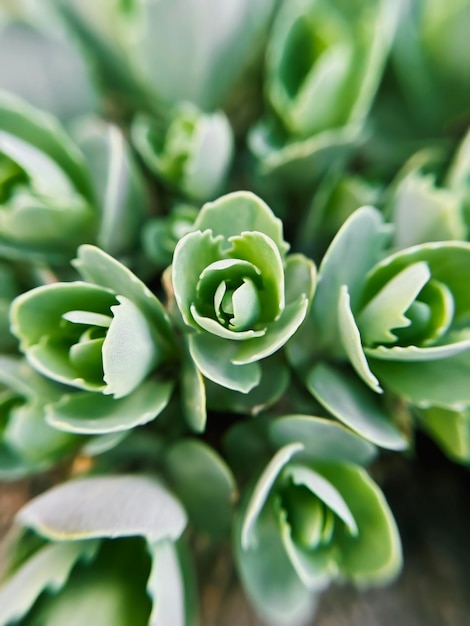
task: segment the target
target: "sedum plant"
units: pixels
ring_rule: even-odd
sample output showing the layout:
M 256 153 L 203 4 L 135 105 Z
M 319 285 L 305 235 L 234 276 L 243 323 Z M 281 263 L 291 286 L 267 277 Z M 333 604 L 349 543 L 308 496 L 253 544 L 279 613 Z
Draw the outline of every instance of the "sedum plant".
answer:
M 292 0 L 167 0 L 117 1 L 48 0 L 39 7 L 26 1 L 0 9 L 3 28 L 29 29 L 17 19 L 41 25 L 45 40 L 65 38 L 86 61 L 96 104 L 95 114 L 61 121 L 9 92 L 0 71 L 0 481 L 30 478 L 35 497 L 18 511 L 0 574 L 0 626 L 89 626 L 203 626 L 214 617 L 206 603 L 208 570 L 222 562 L 229 579 L 238 581 L 254 611 L 267 626 L 312 624 L 324 590 L 337 582 L 361 589 L 389 584 L 400 572 L 403 560 L 399 528 L 387 499 L 390 458 L 420 456 L 421 442 L 430 437 L 447 457 L 463 465 L 470 464 L 470 295 L 470 150 L 462 35 L 467 12 L 465 2 L 420 2 Z

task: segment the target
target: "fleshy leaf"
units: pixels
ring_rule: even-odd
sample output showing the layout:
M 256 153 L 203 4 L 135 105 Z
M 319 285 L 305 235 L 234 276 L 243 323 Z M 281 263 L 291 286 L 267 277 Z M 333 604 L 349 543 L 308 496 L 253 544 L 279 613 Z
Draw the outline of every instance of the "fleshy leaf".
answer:
M 216 383 L 233 390 L 247 393 L 259 383 L 261 378 L 261 367 L 257 362 L 238 365 L 232 363 L 237 354 L 237 344 L 209 334 L 193 334 L 188 337 L 189 347 L 192 358 L 203 375 Z
M 352 365 L 357 373 L 361 378 L 371 389 L 377 393 L 383 392 L 378 379 L 371 370 L 362 346 L 361 336 L 350 307 L 350 296 L 346 285 L 341 288 L 338 304 L 338 320 L 340 336 L 342 345 Z
M 338 419 L 347 426 L 372 443 L 385 448 L 395 450 L 403 450 L 408 446 L 408 442 L 377 402 L 375 397 L 357 380 L 352 379 L 324 364 L 318 364 L 309 373 L 306 381 L 308 388 L 321 404 Z
M 341 554 L 341 573 L 361 588 L 373 585 L 382 585 L 388 583 L 398 574 L 402 564 L 402 556 L 400 539 L 394 518 L 381 491 L 362 468 L 343 465 L 321 467 L 320 473 L 336 487 L 348 504 L 360 531 L 358 537 L 351 537 L 346 528 L 339 528 L 334 537 Z
M 186 514 L 176 498 L 172 495 L 157 481 L 147 477 L 135 475 L 123 476 L 112 476 L 84 478 L 71 481 L 55 487 L 28 502 L 17 515 L 17 520 L 23 525 L 33 529 L 44 537 L 58 541 L 112 537 L 130 537 L 140 535 L 146 537 L 150 541 L 158 541 L 162 539 L 178 539 L 186 525 Z
M 290 459 L 305 448 L 301 442 L 296 442 L 287 445 L 280 449 L 271 460 L 258 480 L 247 505 L 242 527 L 241 532 L 241 543 L 243 550 L 247 550 L 251 547 L 256 547 L 258 539 L 257 526 L 258 520 L 265 505 L 270 495 L 271 489 L 277 478 Z
M 235 480 L 230 469 L 222 459 L 214 450 L 201 441 L 186 439 L 178 442 L 169 449 L 166 455 L 166 462 L 173 490 L 185 507 L 189 518 L 199 530 L 203 530 L 214 536 L 224 536 L 230 530 L 233 513 L 233 505 L 236 494 L 236 487 Z
M 282 257 L 287 253 L 289 247 L 283 238 L 283 229 L 281 220 L 274 215 L 268 205 L 253 193 L 246 191 L 239 191 L 225 195 L 213 202 L 205 204 L 197 217 L 194 227 L 201 230 L 210 229 L 215 237 L 222 235 L 226 241 L 233 236 L 238 236 L 245 232 L 251 232 L 256 231 L 264 234 L 275 243 Z
M 136 389 L 158 363 L 158 350 L 154 343 L 151 332 L 146 320 L 138 308 L 129 300 L 123 296 L 116 296 L 120 304 L 112 307 L 113 319 L 103 344 L 103 378 L 107 385 L 102 393 L 111 394 L 117 399 L 124 397 Z
M 153 608 L 149 619 L 148 626 L 160 626 L 164 624 L 170 624 L 174 626 L 187 626 L 185 611 L 185 587 L 177 549 L 172 541 L 162 540 L 150 544 L 149 548 L 152 558 L 152 566 L 147 585 L 147 591 L 153 600 Z
M 173 381 L 160 382 L 156 380 L 148 380 L 142 384 L 133 392 L 123 398 L 116 399 L 112 397 L 92 392 L 78 392 L 71 394 L 66 394 L 57 402 L 47 405 L 46 410 L 46 419 L 50 425 L 65 432 L 96 435 L 124 431 L 146 423 L 156 418 L 168 404 L 174 385 Z
M 394 342 L 397 338 L 392 329 L 410 326 L 411 320 L 406 317 L 406 312 L 430 278 L 430 272 L 425 262 L 409 265 L 395 276 L 370 300 L 357 317 L 357 324 L 361 332 L 361 337 L 366 344 Z
M 0 622 L 4 625 L 20 619 L 27 614 L 40 594 L 46 591 L 50 593 L 57 593 L 65 584 L 73 567 L 80 561 L 89 561 L 93 559 L 100 544 L 100 541 L 82 541 L 45 545 L 34 554 L 7 579 L 0 588 Z
M 460 411 L 453 411 L 436 407 L 431 408 L 417 412 L 420 427 L 430 435 L 450 458 L 458 462 L 468 464 L 470 461 L 470 415 L 468 410 Z
M 340 425 L 325 419 L 303 415 L 289 415 L 272 421 L 269 427 L 270 438 L 275 445 L 279 447 L 285 446 L 291 443 L 299 442 L 303 443 L 303 450 L 297 454 L 297 460 L 302 463 L 339 462 L 366 465 L 374 459 L 377 449 L 372 445 Z
M 184 416 L 188 425 L 193 432 L 203 432 L 205 428 L 207 419 L 205 382 L 189 353 L 185 351 L 181 368 L 181 390 Z

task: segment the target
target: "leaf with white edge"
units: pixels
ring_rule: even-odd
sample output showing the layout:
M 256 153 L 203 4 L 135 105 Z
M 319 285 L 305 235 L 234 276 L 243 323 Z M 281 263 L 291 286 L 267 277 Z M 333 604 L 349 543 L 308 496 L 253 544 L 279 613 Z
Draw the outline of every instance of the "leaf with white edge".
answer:
M 5 92 L 0 92 L 0 130 L 15 136 L 42 151 L 60 166 L 73 183 L 77 191 L 91 202 L 93 198 L 90 181 L 81 155 L 61 126 L 51 115 L 35 108 L 13 95 Z
M 361 336 L 365 344 L 386 343 L 396 341 L 397 337 L 391 330 L 409 326 L 412 322 L 405 314 L 431 276 L 429 269 L 424 261 L 409 266 L 405 268 L 395 276 L 369 301 L 356 318 L 357 324 L 361 332 Z
M 113 318 L 103 343 L 102 352 L 104 379 L 106 386 L 102 393 L 113 395 L 116 399 L 121 398 L 134 391 L 157 365 L 159 360 L 158 348 L 155 344 L 146 319 L 135 305 L 129 300 L 123 296 L 116 296 L 120 304 L 111 307 Z
M 261 367 L 257 362 L 238 365 L 232 363 L 237 354 L 237 344 L 210 334 L 193 334 L 188 337 L 189 349 L 194 362 L 204 376 L 216 383 L 229 389 L 246 393 L 258 385 L 261 379 Z
M 281 538 L 278 520 L 272 502 L 261 512 L 257 524 L 257 546 L 244 548 L 242 544 L 242 525 L 245 514 L 243 506 L 235 521 L 234 550 L 237 567 L 245 591 L 258 612 L 272 626 L 297 626 L 311 620 L 318 599 L 306 588 L 293 567 Z
M 205 382 L 202 376 L 188 352 L 184 352 L 183 361 L 181 367 L 181 377 L 180 381 L 181 389 L 183 410 L 186 422 L 192 431 L 197 432 L 204 432 L 207 419 Z
M 121 432 L 149 422 L 157 417 L 163 410 L 169 402 L 174 386 L 173 381 L 160 382 L 156 380 L 148 380 L 142 384 L 133 392 L 126 397 L 117 399 L 97 393 L 89 392 L 79 392 L 63 395 L 60 400 L 46 406 L 46 420 L 51 426 L 65 432 L 94 435 Z
M 278 353 L 260 362 L 262 372 L 261 381 L 256 387 L 246 394 L 227 389 L 206 380 L 207 406 L 211 409 L 218 411 L 226 411 L 251 415 L 255 416 L 268 407 L 275 404 L 287 390 L 290 380 L 290 372 L 285 362 L 282 354 Z
M 197 528 L 217 537 L 224 536 L 230 530 L 233 514 L 233 507 L 236 495 L 236 483 L 230 468 L 213 449 L 201 441 L 188 439 L 182 440 L 171 446 L 166 455 L 166 465 L 173 490 L 184 506 L 189 518 Z
M 84 539 L 142 536 L 151 541 L 166 539 L 176 540 L 180 537 L 187 523 L 186 513 L 176 498 L 157 481 L 146 476 L 130 475 L 83 478 L 71 481 L 55 487 L 28 502 L 19 512 L 16 517 L 17 521 L 24 526 L 31 528 L 41 535 L 52 540 L 65 541 Z
M 352 312 L 350 305 L 350 296 L 346 285 L 341 288 L 338 304 L 338 320 L 341 343 L 354 369 L 361 378 L 371 389 L 377 393 L 383 393 L 379 380 L 372 371 L 367 360 L 362 344 L 361 336 Z
M 341 494 L 346 501 L 357 524 L 360 534 L 353 538 L 345 527 L 338 527 L 335 537 L 335 543 L 341 555 L 340 569 L 342 574 L 360 588 L 387 584 L 397 576 L 402 565 L 402 554 L 400 538 L 395 521 L 383 494 L 379 488 L 362 468 L 344 465 L 326 466 L 318 470 Z
M 334 486 L 330 483 L 322 476 L 309 467 L 297 464 L 293 461 L 285 470 L 283 474 L 283 479 L 290 479 L 294 485 L 301 485 L 307 488 L 310 492 L 318 497 L 337 517 L 343 521 L 352 536 L 357 536 L 359 532 L 356 522 L 347 504 L 340 493 L 336 490 Z
M 352 463 L 363 465 L 369 464 L 376 457 L 376 448 L 371 444 L 342 426 L 326 419 L 304 415 L 290 415 L 273 420 L 269 426 L 269 436 L 272 442 L 280 448 L 291 443 L 299 442 L 303 443 L 303 450 L 297 454 L 297 462 L 304 463 L 337 462 Z
M 298 442 L 289 444 L 277 451 L 267 466 L 258 480 L 247 504 L 241 531 L 241 543 L 243 550 L 247 550 L 251 547 L 256 549 L 258 540 L 257 526 L 258 520 L 265 505 L 270 496 L 271 489 L 278 478 L 280 473 L 289 462 L 293 456 L 302 451 L 304 447 L 302 443 Z
M 418 421 L 420 426 L 429 436 L 433 438 L 436 442 L 450 458 L 458 462 L 468 464 L 470 461 L 470 414 L 468 410 L 460 411 L 452 411 L 436 407 L 417 411 Z
M 292 529 L 288 521 L 285 511 L 281 510 L 279 513 L 279 531 L 281 535 L 284 547 L 292 565 L 295 569 L 302 583 L 309 589 L 315 592 L 323 591 L 331 581 L 337 578 L 339 569 L 335 559 L 335 553 L 334 546 L 317 547 L 315 550 L 307 550 L 303 549 L 297 545 L 292 536 Z
M 102 542 L 97 556 L 91 564 L 77 564 L 62 590 L 56 595 L 41 595 L 28 616 L 28 623 L 52 626 L 60 626 L 67 624 L 77 626 L 85 626 L 92 623 L 101 624 L 113 624 L 113 626 L 148 626 L 148 620 L 151 608 L 151 602 L 145 591 L 150 567 L 150 559 L 143 539 L 134 537 Z
M 284 257 L 290 247 L 283 239 L 283 228 L 281 220 L 277 218 L 267 204 L 253 193 L 246 191 L 237 191 L 223 196 L 213 202 L 204 204 L 195 222 L 194 228 L 202 230 L 211 229 L 214 237 L 221 235 L 228 243 L 229 237 L 238 236 L 245 232 L 251 232 L 256 231 L 262 233 L 272 240 L 277 247 L 281 256 Z
M 325 364 L 320 363 L 311 370 L 307 376 L 306 383 L 309 390 L 322 405 L 339 420 L 367 440 L 383 448 L 395 450 L 404 450 L 409 446 L 406 438 L 394 424 L 392 420 L 380 406 L 374 396 L 357 380 L 351 378 Z
M 213 263 L 220 260 L 221 256 L 220 248 L 221 238 L 214 238 L 210 229 L 203 232 L 198 231 L 188 234 L 179 241 L 175 248 L 171 270 L 171 276 L 176 302 L 186 324 L 198 328 L 190 311 L 196 297 L 198 284 L 203 271 Z
M 0 588 L 0 623 L 5 624 L 19 620 L 26 615 L 40 595 L 45 591 L 55 594 L 64 586 L 74 566 L 80 561 L 89 562 L 94 558 L 100 545 L 100 541 L 87 541 L 50 544 L 41 548 L 21 565 L 16 571 L 5 580 Z
M 174 351 L 173 335 L 170 323 L 164 308 L 157 298 L 143 282 L 125 266 L 95 246 L 85 244 L 79 247 L 78 256 L 72 263 L 84 279 L 89 282 L 108 289 L 117 294 L 128 298 L 147 317 L 150 324 L 155 324 L 159 332 L 155 334 L 154 339 L 165 347 L 170 353 Z
M 56 334 L 63 326 L 63 315 L 71 311 L 84 310 L 85 306 L 87 311 L 102 314 L 109 314 L 111 306 L 117 303 L 114 294 L 109 290 L 97 285 L 92 285 L 79 281 L 67 283 L 55 283 L 38 287 L 22 294 L 13 301 L 10 314 L 12 332 L 21 340 L 21 349 L 25 351 L 42 340 L 44 336 Z
M 394 346 L 389 348 L 385 346 L 379 346 L 376 348 L 364 348 L 366 356 L 376 358 L 374 359 L 405 361 L 424 361 L 445 359 L 458 354 L 470 348 L 470 330 L 466 329 L 452 333 L 443 338 L 447 341 L 439 345 L 425 347 L 409 346 Z
M 266 332 L 263 336 L 240 342 L 231 361 L 236 365 L 243 364 L 253 364 L 258 361 L 271 355 L 282 347 L 300 326 L 305 318 L 309 304 L 307 297 L 302 293 L 297 300 L 289 304 L 278 319 L 272 323 L 268 324 Z
M 470 349 L 456 355 L 443 359 L 427 361 L 387 361 L 370 358 L 371 366 L 380 378 L 384 386 L 390 389 L 403 399 L 420 407 L 427 408 L 431 406 L 436 406 L 449 409 L 460 410 L 464 407 L 470 405 L 470 387 L 468 383 L 470 375 Z
M 314 295 L 317 282 L 317 272 L 315 264 L 309 259 L 303 255 L 298 253 L 288 255 L 285 265 L 284 275 L 286 294 L 285 293 L 286 304 L 288 305 L 292 302 L 297 300 L 301 294 L 305 295 L 310 303 Z
M 162 626 L 167 624 L 173 626 L 187 626 L 186 613 L 185 585 L 178 553 L 174 543 L 166 540 L 150 543 L 149 548 L 152 558 L 152 566 L 147 585 L 147 592 L 153 600 L 153 608 L 149 619 L 148 626 Z
M 35 191 L 46 196 L 54 197 L 55 195 L 67 199 L 74 195 L 74 190 L 71 182 L 57 163 L 51 159 L 45 154 L 27 142 L 14 136 L 0 130 L 0 152 L 19 165 L 28 176 Z
M 470 281 L 470 243 L 459 241 L 425 243 L 397 252 L 378 262 L 367 278 L 362 301 L 367 302 L 381 289 L 384 284 L 392 279 L 396 274 L 409 265 L 421 262 L 427 263 L 433 279 L 442 283 L 449 289 L 452 294 L 455 305 L 455 321 L 459 322 L 459 317 L 466 317 L 470 309 L 470 291 L 467 287 Z
M 395 227 L 394 244 L 399 248 L 406 248 L 431 241 L 456 240 L 464 240 L 466 236 L 466 229 L 461 209 L 461 200 L 458 194 L 446 189 L 435 186 L 432 177 L 423 175 L 418 172 L 413 172 L 401 181 L 392 199 L 393 223 Z
M 228 253 L 231 258 L 244 260 L 253 264 L 260 272 L 263 287 L 259 291 L 259 297 L 261 308 L 259 322 L 263 323 L 277 319 L 283 310 L 285 305 L 284 280 L 283 260 L 279 251 L 273 240 L 261 232 L 244 232 L 237 236 L 229 237 L 232 247 Z
M 339 338 L 339 322 L 337 318 L 338 303 L 341 291 L 346 286 L 351 295 L 351 306 L 353 310 L 358 306 L 365 275 L 373 267 L 380 257 L 382 248 L 385 242 L 385 231 L 383 218 L 377 210 L 371 207 L 364 207 L 354 212 L 338 232 L 328 249 L 319 268 L 318 283 L 316 293 L 312 305 L 312 311 L 318 330 L 319 340 L 325 345 L 336 345 Z
M 143 177 L 138 169 L 122 132 L 117 127 L 92 118 L 80 125 L 76 134 L 81 149 L 88 164 L 98 204 L 102 212 L 97 240 L 98 246 L 113 256 L 119 256 L 137 244 L 140 230 L 148 203 L 147 195 Z

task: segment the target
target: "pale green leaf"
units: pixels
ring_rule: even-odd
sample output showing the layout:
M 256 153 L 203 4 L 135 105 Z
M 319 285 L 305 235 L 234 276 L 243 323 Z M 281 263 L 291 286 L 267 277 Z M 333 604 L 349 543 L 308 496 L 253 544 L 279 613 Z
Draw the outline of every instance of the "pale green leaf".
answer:
M 80 561 L 90 562 L 95 556 L 100 544 L 100 541 L 80 541 L 45 545 L 35 553 L 7 579 L 0 588 L 0 623 L 5 624 L 21 619 L 31 608 L 41 593 L 45 591 L 55 594 L 63 587 L 67 580 L 73 567 Z
M 169 402 L 174 386 L 172 381 L 147 380 L 126 397 L 117 399 L 94 392 L 79 392 L 63 395 L 60 400 L 46 406 L 46 419 L 51 426 L 65 432 L 94 435 L 121 432 L 149 422 L 157 417 L 163 410 Z
M 338 320 L 339 330 L 342 346 L 353 367 L 362 380 L 376 393 L 383 393 L 379 380 L 371 370 L 364 351 L 362 344 L 361 336 L 352 312 L 350 304 L 350 296 L 347 286 L 345 285 L 341 287 L 338 305 Z
M 148 477 L 136 475 L 113 476 L 81 478 L 57 486 L 28 502 L 17 515 L 18 522 L 34 530 L 42 536 L 58 541 L 66 541 L 83 539 L 143 536 L 150 541 L 158 541 L 164 539 L 178 539 L 186 525 L 186 514 L 176 498 L 157 481 Z
M 238 365 L 232 363 L 237 354 L 237 344 L 206 333 L 204 334 L 193 334 L 188 337 L 189 349 L 192 357 L 197 367 L 204 376 L 223 387 L 244 393 L 248 393 L 252 389 L 259 384 L 261 377 L 261 367 L 257 362 Z
M 162 626 L 166 624 L 174 626 L 187 626 L 185 611 L 185 587 L 178 552 L 173 542 L 166 540 L 150 543 L 149 548 L 152 558 L 152 566 L 147 585 L 147 591 L 153 600 L 153 608 L 147 626 Z
M 297 460 L 302 463 L 338 462 L 351 463 L 366 465 L 374 459 L 377 449 L 371 444 L 342 426 L 329 420 L 305 415 L 289 415 L 272 421 L 269 426 L 269 436 L 273 443 L 280 448 L 289 444 L 299 442 L 303 443 L 303 450 L 297 454 Z
M 367 440 L 381 447 L 394 450 L 404 450 L 408 445 L 408 441 L 379 404 L 374 396 L 358 381 L 349 377 L 325 364 L 318 364 L 309 373 L 306 380 L 307 387 L 320 403 L 339 420 Z
M 420 427 L 431 436 L 450 458 L 458 462 L 468 464 L 470 461 L 470 414 L 468 410 L 460 411 L 453 411 L 436 407 L 433 407 L 417 412 Z
M 217 537 L 226 535 L 230 529 L 233 515 L 233 506 L 236 495 L 236 487 L 235 480 L 229 467 L 213 449 L 201 441 L 188 439 L 184 439 L 171 446 L 166 455 L 166 464 L 173 490 L 184 506 L 190 519 L 195 527 Z
M 207 418 L 206 401 L 206 392 L 204 380 L 189 353 L 185 351 L 181 368 L 181 389 L 183 409 L 186 422 L 192 431 L 197 432 L 204 432 Z

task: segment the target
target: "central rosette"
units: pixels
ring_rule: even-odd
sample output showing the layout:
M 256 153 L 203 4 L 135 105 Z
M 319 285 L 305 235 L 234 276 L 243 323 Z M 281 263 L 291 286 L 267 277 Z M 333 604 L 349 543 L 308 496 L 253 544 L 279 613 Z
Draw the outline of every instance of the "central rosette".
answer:
M 239 192 L 226 196 L 204 206 L 194 224 L 195 231 L 187 234 L 176 244 L 171 273 L 174 296 L 184 322 L 198 332 L 189 337 L 188 343 L 192 358 L 204 376 L 230 389 L 246 392 L 259 382 L 261 373 L 257 362 L 275 352 L 291 337 L 305 317 L 309 296 L 313 290 L 313 265 L 300 255 L 287 256 L 288 245 L 283 240 L 281 222 L 259 198 L 247 192 Z M 288 278 L 295 273 L 294 281 Z

